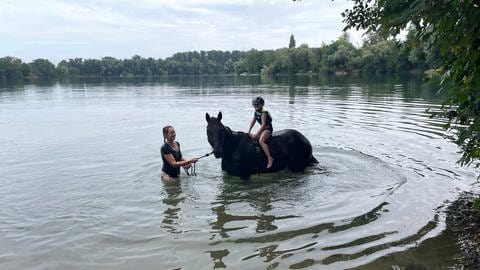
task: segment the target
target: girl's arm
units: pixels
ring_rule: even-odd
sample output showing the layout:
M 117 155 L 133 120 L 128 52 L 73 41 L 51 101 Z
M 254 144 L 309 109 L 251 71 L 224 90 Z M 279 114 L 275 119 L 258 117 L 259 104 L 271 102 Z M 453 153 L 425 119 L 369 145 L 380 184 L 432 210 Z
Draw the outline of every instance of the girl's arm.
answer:
M 249 128 L 247 133 L 250 134 L 250 133 L 252 129 L 255 124 L 255 121 L 256 123 L 255 117 L 253 117 L 250 123 Z
M 262 122 L 261 126 L 258 130 L 256 134 L 255 133 L 254 138 L 259 138 L 262 133 L 266 128 L 267 122 L 267 113 L 263 112 L 261 118 Z

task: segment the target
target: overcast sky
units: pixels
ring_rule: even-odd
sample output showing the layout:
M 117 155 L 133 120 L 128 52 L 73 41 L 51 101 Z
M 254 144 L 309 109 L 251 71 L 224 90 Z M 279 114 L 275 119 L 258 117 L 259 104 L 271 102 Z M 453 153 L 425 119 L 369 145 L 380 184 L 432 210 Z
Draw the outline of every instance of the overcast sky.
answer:
M 143 57 L 166 58 L 177 52 L 199 50 L 223 50 L 276 49 L 288 46 L 290 34 L 294 34 L 297 45 L 305 43 L 312 47 L 319 47 L 323 42 L 327 44 L 336 39 L 342 34 L 343 26 L 341 12 L 352 5 L 352 1 L 340 0 L 305 0 L 293 2 L 289 0 L 130 0 L 0 0 L 0 56 L 16 56 L 27 62 L 39 58 L 45 58 L 56 63 L 62 60 L 76 57 L 87 58 L 99 58 L 107 56 L 123 59 L 138 55 Z M 349 32 L 353 43 L 359 46 L 361 38 L 359 33 Z

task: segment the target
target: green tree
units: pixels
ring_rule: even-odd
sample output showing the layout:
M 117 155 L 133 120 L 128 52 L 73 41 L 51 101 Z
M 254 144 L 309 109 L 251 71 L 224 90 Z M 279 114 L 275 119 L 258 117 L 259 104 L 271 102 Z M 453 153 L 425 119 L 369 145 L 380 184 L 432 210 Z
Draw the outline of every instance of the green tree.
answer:
M 22 60 L 19 59 L 19 58 L 7 56 L 7 57 L 0 58 L 0 80 L 22 80 L 23 78 L 23 65 Z
M 296 46 L 296 42 L 293 34 L 291 34 L 289 44 L 289 49 L 294 49 Z
M 59 63 L 56 68 L 56 76 L 59 78 L 67 78 L 69 77 L 69 73 L 68 68 L 66 65 L 62 65 Z
M 294 73 L 304 73 L 310 71 L 311 71 L 313 66 L 316 65 L 317 60 L 311 49 L 309 48 L 307 44 L 303 44 L 301 45 L 297 49 L 296 48 L 294 53 L 295 57 L 293 58 L 294 60 L 293 67 L 294 65 Z
M 226 74 L 230 74 L 234 72 L 234 63 L 230 57 L 224 64 L 224 73 Z
M 350 42 L 347 34 L 344 34 L 335 41 L 330 44 L 325 46 L 323 62 L 326 72 L 334 72 L 338 71 L 345 72 L 343 71 L 349 72 L 354 66 L 349 62 L 359 55 L 358 49 Z
M 91 76 L 101 76 L 102 72 L 102 65 L 100 60 L 96 59 L 86 59 L 83 64 L 84 66 L 84 74 L 82 75 Z
M 57 65 L 57 72 L 61 77 L 63 73 L 66 76 L 73 76 L 73 77 L 82 75 L 83 65 L 83 59 L 81 58 L 76 58 L 72 59 L 67 60 L 69 61 L 63 60 Z M 58 71 L 59 67 L 62 70 Z
M 48 79 L 52 79 L 56 77 L 56 71 L 55 67 L 49 60 L 45 59 L 37 59 L 30 63 L 29 64 L 32 76 L 35 77 Z
M 236 75 L 237 74 L 242 74 L 248 72 L 246 65 L 246 60 L 242 58 L 238 61 L 234 62 L 234 67 Z
M 378 39 L 375 39 L 375 41 L 366 43 L 367 45 L 363 46 L 361 49 L 362 62 L 363 66 L 363 71 L 369 73 L 383 74 L 396 72 L 400 70 L 400 53 L 398 49 L 399 45 L 398 45 L 396 40 L 388 40 L 382 38 Z
M 263 66 L 263 54 L 262 52 L 255 49 L 252 49 L 248 51 L 247 52 L 245 56 L 245 63 L 248 73 L 253 74 L 259 74 Z
M 353 0 L 354 6 L 342 13 L 346 26 L 344 30 L 352 28 L 365 29 L 369 32 L 377 32 L 387 35 L 395 36 L 410 26 L 415 28 L 415 36 L 428 50 L 435 46 L 437 57 L 437 64 L 441 68 L 442 82 L 442 89 L 447 92 L 447 97 L 443 104 L 442 111 L 433 114 L 448 119 L 447 129 L 456 129 L 458 133 L 456 141 L 463 151 L 463 155 L 459 161 L 461 165 L 468 165 L 475 162 L 477 167 L 480 166 L 480 30 L 480 5 L 478 0 L 445 0 L 440 3 L 436 1 L 414 0 L 394 1 L 380 0 L 376 1 L 368 0 Z
M 293 64 L 291 60 L 291 53 L 290 49 L 284 48 L 280 49 L 278 49 L 273 52 L 273 58 L 271 62 L 267 65 L 266 64 L 262 70 L 262 74 L 266 75 L 283 74 L 292 73 L 293 71 Z

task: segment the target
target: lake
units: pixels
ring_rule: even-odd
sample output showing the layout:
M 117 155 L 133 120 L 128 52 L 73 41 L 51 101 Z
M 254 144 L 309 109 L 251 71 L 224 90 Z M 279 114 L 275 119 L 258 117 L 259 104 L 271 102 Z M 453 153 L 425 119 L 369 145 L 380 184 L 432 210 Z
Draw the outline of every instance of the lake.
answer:
M 451 141 L 452 135 L 441 128 L 445 120 L 430 118 L 426 108 L 439 109 L 442 99 L 436 95 L 436 87 L 413 77 L 376 78 L 304 76 L 269 78 L 257 76 L 212 76 L 145 79 L 92 79 L 1 86 L 0 93 L 0 269 L 348 269 L 423 269 L 446 269 L 455 264 L 460 252 L 452 233 L 445 226 L 445 208 L 463 192 L 478 188 L 475 169 L 460 167 L 456 162 L 460 157 L 459 148 Z M 220 160 L 211 156 L 201 159 L 196 165 L 196 176 L 187 176 L 183 171 L 178 181 L 167 183 L 160 181 L 162 129 L 165 125 L 174 125 L 185 158 L 200 156 L 212 151 L 207 141 L 205 113 L 216 116 L 220 110 L 223 115 L 222 122 L 233 130 L 246 131 L 253 114 L 251 99 L 258 95 L 263 96 L 272 115 L 275 130 L 293 128 L 302 132 L 310 141 L 319 164 L 301 173 L 286 171 L 269 174 L 253 175 L 247 182 L 221 171 Z

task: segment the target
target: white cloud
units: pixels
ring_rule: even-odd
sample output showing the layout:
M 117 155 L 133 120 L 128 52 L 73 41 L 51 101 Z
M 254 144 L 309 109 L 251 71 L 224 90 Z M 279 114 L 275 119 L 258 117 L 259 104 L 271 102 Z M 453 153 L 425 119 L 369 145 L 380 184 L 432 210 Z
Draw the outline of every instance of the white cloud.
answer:
M 139 0 L 135 1 L 91 0 L 80 1 L 66 0 L 3 0 L 0 4 L 0 35 L 3 39 L 0 43 L 0 57 L 7 55 L 16 56 L 27 62 L 37 58 L 46 58 L 55 62 L 73 57 L 94 58 L 109 56 L 120 58 L 128 58 L 135 54 L 147 57 L 164 58 L 178 51 L 197 50 L 247 50 L 251 48 L 264 49 L 274 49 L 287 46 L 290 34 L 294 34 L 298 45 L 305 43 L 312 47 L 319 46 L 324 42 L 328 43 L 339 36 L 343 27 L 341 13 L 348 5 L 348 1 L 320 1 L 306 0 L 300 1 L 280 0 L 260 1 L 248 0 L 244 1 L 212 0 Z M 353 43 L 358 43 L 360 39 L 359 34 L 353 33 Z

